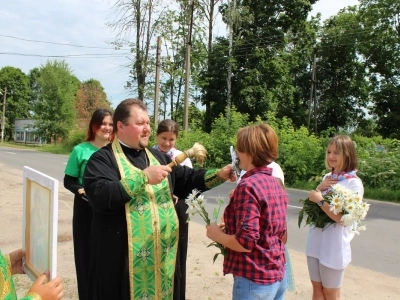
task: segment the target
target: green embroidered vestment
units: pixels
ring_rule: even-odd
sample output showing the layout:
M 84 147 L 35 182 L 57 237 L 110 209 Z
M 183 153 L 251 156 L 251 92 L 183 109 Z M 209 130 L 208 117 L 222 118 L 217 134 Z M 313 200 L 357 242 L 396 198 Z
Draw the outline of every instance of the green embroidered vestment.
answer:
M 129 273 L 130 285 L 130 300 L 157 300 L 172 299 L 176 256 L 179 235 L 178 222 L 169 185 L 168 178 L 164 179 L 160 184 L 154 185 L 147 184 L 147 178 L 143 171 L 133 166 L 126 157 L 118 141 L 113 141 L 113 151 L 118 163 L 121 176 L 121 183 L 131 199 L 125 207 L 128 230 Z M 161 165 L 148 149 L 145 149 L 150 165 Z

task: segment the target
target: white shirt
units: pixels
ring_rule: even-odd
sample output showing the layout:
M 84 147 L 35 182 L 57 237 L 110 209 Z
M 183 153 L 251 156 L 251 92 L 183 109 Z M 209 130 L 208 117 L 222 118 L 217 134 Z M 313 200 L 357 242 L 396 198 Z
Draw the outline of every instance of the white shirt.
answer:
M 275 162 L 273 162 L 269 164 L 268 163 L 267 167 L 272 168 L 272 176 L 278 178 L 282 181 L 282 184 L 284 184 L 284 174 L 280 166 L 280 165 Z M 237 183 L 239 183 L 242 177 L 246 172 L 247 171 L 242 170 L 237 181 Z
M 351 251 L 350 242 L 354 236 L 354 233 L 352 232 L 353 226 L 349 226 L 345 227 L 338 223 L 334 223 L 325 228 L 325 229 L 313 227 L 310 228 L 307 241 L 306 251 L 306 255 L 312 257 L 317 258 L 321 264 L 332 269 L 341 270 L 345 269 L 351 261 Z M 351 178 L 337 182 L 341 185 L 359 194 L 362 199 L 364 191 L 363 185 L 361 179 L 357 178 Z

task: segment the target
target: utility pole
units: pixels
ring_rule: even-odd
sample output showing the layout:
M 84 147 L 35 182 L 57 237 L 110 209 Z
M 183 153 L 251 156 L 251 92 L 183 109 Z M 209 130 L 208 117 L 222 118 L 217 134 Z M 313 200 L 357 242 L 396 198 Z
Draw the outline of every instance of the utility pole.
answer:
M 314 54 L 312 71 L 311 86 L 310 96 L 309 107 L 308 121 L 308 125 L 307 129 L 310 130 L 311 115 L 312 109 L 313 98 L 316 80 L 316 54 Z M 316 118 L 315 111 L 315 100 L 314 103 L 314 115 Z
M 231 97 L 231 87 L 232 67 L 231 58 L 232 54 L 233 38 L 233 18 L 236 8 L 236 0 L 233 0 L 233 9 L 230 4 L 230 0 L 228 0 L 229 18 L 229 42 L 228 57 L 228 61 L 227 92 L 227 120 L 229 124 L 230 119 Z
M 2 119 L 1 137 L 1 141 L 3 144 L 4 140 L 4 136 L 5 122 L 5 113 L 6 101 L 7 87 L 4 88 L 3 100 L 3 104 Z
M 190 64 L 191 48 L 192 33 L 193 25 L 194 3 L 194 0 L 192 0 L 191 3 L 190 21 L 189 26 L 189 30 L 187 38 L 186 58 L 185 75 L 185 83 L 184 104 L 184 115 L 183 126 L 184 131 L 188 131 L 188 123 L 189 103 L 189 99 L 190 77 L 190 70 L 191 62 Z
M 156 67 L 155 86 L 155 90 L 154 111 L 154 125 L 156 129 L 158 125 L 159 105 L 160 85 L 160 76 L 161 56 L 161 39 L 160 35 L 157 39 L 157 46 Z
M 318 109 L 317 92 L 317 88 L 316 83 L 317 85 L 316 72 L 316 68 L 314 65 L 314 132 L 316 136 L 317 134 L 317 117 Z

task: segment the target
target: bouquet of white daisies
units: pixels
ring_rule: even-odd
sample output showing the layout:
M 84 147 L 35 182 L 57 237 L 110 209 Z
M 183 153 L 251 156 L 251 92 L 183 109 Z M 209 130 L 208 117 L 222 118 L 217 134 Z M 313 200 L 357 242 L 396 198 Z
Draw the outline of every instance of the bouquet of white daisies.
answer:
M 324 199 L 329 203 L 330 211 L 336 215 L 342 212 L 341 223 L 344 226 L 353 226 L 353 230 L 357 235 L 361 231 L 365 231 L 366 227 L 361 225 L 361 221 L 364 220 L 369 209 L 370 204 L 366 203 L 358 194 L 339 184 L 336 184 L 331 187 L 330 192 L 325 195 Z M 300 228 L 303 219 L 305 219 L 307 225 L 312 225 L 319 228 L 325 228 L 335 222 L 325 213 L 321 209 L 317 204 L 307 199 L 299 201 L 304 204 L 299 213 L 298 224 Z

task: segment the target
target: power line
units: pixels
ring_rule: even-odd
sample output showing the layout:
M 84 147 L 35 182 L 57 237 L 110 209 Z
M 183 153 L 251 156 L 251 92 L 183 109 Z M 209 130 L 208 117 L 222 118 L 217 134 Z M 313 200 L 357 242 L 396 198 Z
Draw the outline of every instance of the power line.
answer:
M 112 48 L 100 47 L 93 46 L 79 45 L 66 43 L 62 43 L 47 41 L 35 40 L 22 38 L 13 36 L 5 35 L 0 34 L 0 37 L 4 37 L 19 40 L 24 41 L 37 43 L 41 43 L 57 45 L 74 47 L 85 48 L 99 49 L 110 50 L 117 50 L 116 48 Z M 130 50 L 128 49 L 120 49 L 123 50 Z
M 61 58 L 101 58 L 120 57 L 124 57 L 128 55 L 132 53 L 111 54 L 80 54 L 60 55 L 51 55 L 31 54 L 22 53 L 10 52 L 0 52 L 0 55 L 13 55 L 17 56 L 36 57 L 40 57 Z

